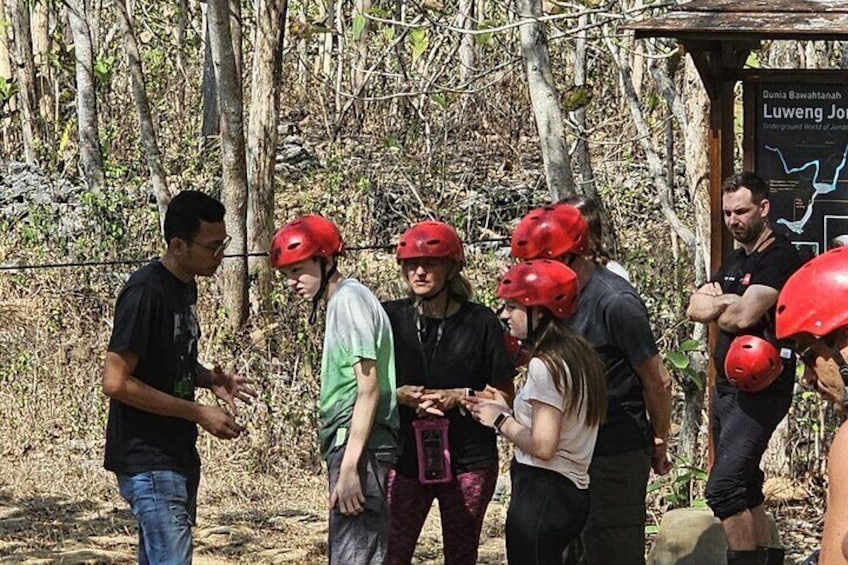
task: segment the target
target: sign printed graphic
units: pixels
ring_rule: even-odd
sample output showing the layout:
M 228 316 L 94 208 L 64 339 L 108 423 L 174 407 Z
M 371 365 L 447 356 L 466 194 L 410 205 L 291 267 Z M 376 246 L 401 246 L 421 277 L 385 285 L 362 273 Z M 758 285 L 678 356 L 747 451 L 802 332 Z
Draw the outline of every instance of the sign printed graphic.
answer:
M 756 172 L 768 182 L 770 190 L 770 221 L 776 230 L 787 235 L 800 250 L 811 254 L 819 254 L 831 248 L 834 238 L 848 234 L 848 84 L 755 83 L 755 152 Z

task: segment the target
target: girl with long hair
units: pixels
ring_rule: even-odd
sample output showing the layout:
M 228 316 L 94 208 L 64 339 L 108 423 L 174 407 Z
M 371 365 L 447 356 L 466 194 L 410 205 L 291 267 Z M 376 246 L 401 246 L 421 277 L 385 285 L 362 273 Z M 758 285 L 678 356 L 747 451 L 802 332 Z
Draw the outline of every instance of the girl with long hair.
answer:
M 515 455 L 511 467 L 512 490 L 506 523 L 506 547 L 508 563 L 533 565 L 560 564 L 564 549 L 582 530 L 589 512 L 588 472 L 599 428 L 605 417 L 606 391 L 603 362 L 589 343 L 570 328 L 566 322 L 576 308 L 578 285 L 575 273 L 562 263 L 550 260 L 531 260 L 513 266 L 501 279 L 496 295 L 506 302 L 501 316 L 514 337 L 529 343 L 531 359 L 528 365 L 526 381 L 516 396 L 513 411 L 500 396 L 490 400 L 473 397 L 464 401 L 474 418 L 515 444 Z

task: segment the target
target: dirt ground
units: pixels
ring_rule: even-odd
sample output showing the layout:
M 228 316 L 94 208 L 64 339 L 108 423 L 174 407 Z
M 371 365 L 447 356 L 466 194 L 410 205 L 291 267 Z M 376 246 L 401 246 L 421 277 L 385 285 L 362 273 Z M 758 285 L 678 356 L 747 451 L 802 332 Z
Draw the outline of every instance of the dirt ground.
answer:
M 75 449 L 61 453 L 54 448 L 45 453 L 29 453 L 20 461 L 0 456 L 0 563 L 35 565 L 39 564 L 134 563 L 136 546 L 135 522 L 124 501 L 120 499 L 113 476 L 100 468 L 98 449 Z M 234 461 L 217 462 L 206 459 L 198 501 L 198 525 L 195 531 L 195 565 L 212 565 L 242 563 L 325 563 L 327 533 L 325 479 L 321 474 L 308 475 L 294 470 L 281 477 L 262 476 L 242 472 Z M 502 527 L 506 509 L 504 501 L 490 504 L 481 541 L 480 564 L 503 563 Z M 443 563 L 438 511 L 433 508 L 417 548 L 415 564 Z
M 113 476 L 102 469 L 100 445 L 70 441 L 41 450 L 10 457 L 12 449 L 0 450 L 0 564 L 33 564 L 134 563 L 136 543 L 135 522 L 125 503 L 119 498 Z M 195 531 L 195 564 L 202 565 L 245 563 L 325 563 L 326 556 L 325 480 L 321 472 L 313 474 L 294 469 L 276 476 L 254 474 L 243 471 L 236 460 L 216 460 L 206 455 L 199 499 L 198 525 Z M 821 506 L 799 498 L 797 493 L 772 505 L 787 552 L 787 563 L 794 563 L 807 555 L 817 543 Z M 504 564 L 503 526 L 506 510 L 506 497 L 497 497 L 489 506 L 482 536 L 479 564 Z M 419 541 L 414 564 L 443 564 L 438 513 L 434 507 Z

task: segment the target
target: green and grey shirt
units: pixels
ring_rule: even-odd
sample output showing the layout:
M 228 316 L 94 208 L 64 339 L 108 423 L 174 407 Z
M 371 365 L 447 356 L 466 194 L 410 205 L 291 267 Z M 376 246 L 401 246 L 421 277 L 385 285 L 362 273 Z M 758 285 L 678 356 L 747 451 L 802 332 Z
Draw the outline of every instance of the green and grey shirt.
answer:
M 399 423 L 395 392 L 396 384 L 393 338 L 390 322 L 380 303 L 369 289 L 354 279 L 343 279 L 328 302 L 321 370 L 320 413 L 320 440 L 322 457 L 326 460 L 333 449 L 346 443 L 357 392 L 354 365 L 364 359 L 374 360 L 376 364 L 380 397 L 366 449 L 385 450 L 396 449 Z

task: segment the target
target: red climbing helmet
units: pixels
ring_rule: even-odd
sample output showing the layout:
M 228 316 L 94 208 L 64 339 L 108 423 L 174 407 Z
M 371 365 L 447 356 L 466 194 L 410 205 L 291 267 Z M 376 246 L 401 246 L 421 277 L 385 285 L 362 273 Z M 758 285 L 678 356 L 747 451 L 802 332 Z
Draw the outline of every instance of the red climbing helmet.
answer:
M 556 317 L 562 319 L 567 318 L 575 312 L 579 290 L 577 276 L 570 268 L 560 262 L 543 259 L 519 263 L 510 268 L 501 279 L 497 289 L 497 297 L 506 300 L 515 300 L 526 307 L 537 306 L 546 308 Z
M 446 258 L 460 265 L 464 264 L 464 253 L 462 243 L 455 229 L 446 223 L 435 221 L 423 221 L 412 226 L 403 233 L 397 247 L 396 258 L 399 262 L 406 259 L 423 258 Z
M 808 333 L 813 336 L 821 338 L 848 324 L 848 310 L 844 307 L 848 294 L 848 248 L 843 247 L 831 250 L 809 261 L 791 276 L 784 285 L 778 297 L 776 311 L 776 334 L 779 340 L 795 336 L 800 333 Z
M 512 233 L 511 252 L 514 257 L 522 260 L 546 258 L 556 259 L 568 254 L 584 255 L 588 247 L 588 228 L 586 222 L 577 208 L 568 204 L 556 204 L 532 210 L 524 216 Z
M 269 254 L 272 267 L 279 269 L 313 257 L 329 258 L 344 254 L 344 244 L 338 229 L 332 222 L 318 215 L 308 215 L 292 221 L 283 226 L 275 235 L 272 240 Z
M 758 392 L 770 386 L 783 370 L 783 363 L 776 348 L 766 340 L 756 336 L 748 335 L 743 335 L 735 338 L 731 344 L 725 357 L 724 370 L 728 381 L 741 391 L 752 393 Z

